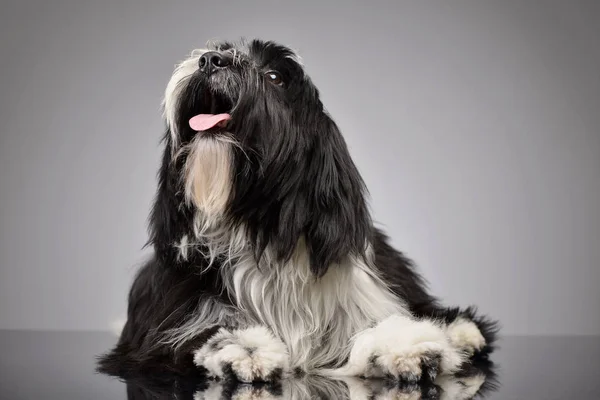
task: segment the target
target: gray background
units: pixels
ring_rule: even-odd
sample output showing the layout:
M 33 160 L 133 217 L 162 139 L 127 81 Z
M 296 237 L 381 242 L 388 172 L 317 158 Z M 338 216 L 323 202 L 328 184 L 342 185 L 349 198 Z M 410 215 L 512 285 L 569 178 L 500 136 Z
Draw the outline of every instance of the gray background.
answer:
M 280 41 L 299 50 L 328 107 L 344 132 L 353 155 L 370 188 L 374 218 L 386 227 L 396 245 L 417 261 L 435 293 L 451 304 L 478 304 L 482 310 L 501 320 L 506 334 L 600 334 L 600 108 L 600 3 L 595 1 L 441 1 L 337 2 L 217 1 L 3 1 L 0 24 L 0 328 L 103 330 L 125 312 L 127 290 L 136 267 L 143 261 L 147 216 L 154 192 L 163 126 L 158 105 L 175 61 L 212 38 L 258 37 Z

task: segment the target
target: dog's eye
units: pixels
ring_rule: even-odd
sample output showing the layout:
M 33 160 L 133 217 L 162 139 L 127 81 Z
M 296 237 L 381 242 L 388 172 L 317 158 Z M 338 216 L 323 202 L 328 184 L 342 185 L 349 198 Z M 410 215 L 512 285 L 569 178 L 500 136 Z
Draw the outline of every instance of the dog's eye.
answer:
M 284 83 L 282 78 L 280 74 L 276 71 L 268 71 L 265 75 L 268 81 L 273 84 L 280 86 L 283 86 Z

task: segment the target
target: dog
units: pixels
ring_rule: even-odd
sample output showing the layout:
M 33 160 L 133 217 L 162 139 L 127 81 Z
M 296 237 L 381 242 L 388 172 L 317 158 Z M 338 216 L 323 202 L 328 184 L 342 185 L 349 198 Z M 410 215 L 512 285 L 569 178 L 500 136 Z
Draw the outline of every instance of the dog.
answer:
M 163 104 L 166 132 L 163 139 L 164 151 L 158 175 L 158 188 L 149 219 L 149 241 L 154 253 L 138 272 L 129 293 L 127 318 L 116 346 L 99 360 L 99 369 L 124 374 L 167 372 L 183 376 L 200 375 L 218 379 L 233 378 L 243 382 L 272 381 L 296 373 L 341 377 L 390 378 L 407 382 L 435 379 L 438 374 L 452 374 L 475 359 L 487 357 L 494 348 L 498 323 L 477 313 L 475 308 L 446 308 L 427 291 L 426 284 L 410 259 L 392 247 L 386 233 L 374 226 L 367 204 L 367 190 L 338 127 L 326 110 L 297 52 L 276 42 L 257 40 L 215 43 L 191 52 L 175 69 L 166 88 Z

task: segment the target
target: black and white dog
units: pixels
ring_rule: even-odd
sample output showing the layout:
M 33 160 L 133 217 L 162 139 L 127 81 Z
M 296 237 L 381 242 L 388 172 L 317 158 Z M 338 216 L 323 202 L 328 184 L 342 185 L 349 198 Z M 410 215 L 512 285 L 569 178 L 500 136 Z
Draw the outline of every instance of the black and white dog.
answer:
M 215 378 L 234 377 L 245 382 L 271 380 L 295 372 L 335 376 L 389 377 L 412 381 L 435 378 L 438 373 L 453 373 L 476 357 L 485 357 L 492 349 L 496 331 L 495 323 L 476 314 L 474 309 L 443 308 L 429 293 L 410 260 L 389 245 L 387 237 L 373 225 L 366 201 L 366 189 L 338 128 L 325 109 L 296 52 L 274 42 L 256 40 L 234 44 L 225 42 L 195 51 L 175 68 L 165 93 L 164 108 L 167 130 L 157 193 L 150 217 L 149 240 L 155 254 L 138 272 L 129 295 L 128 317 L 116 347 L 100 359 L 100 369 L 125 374 L 139 372 L 172 372 L 182 376 L 198 372 Z

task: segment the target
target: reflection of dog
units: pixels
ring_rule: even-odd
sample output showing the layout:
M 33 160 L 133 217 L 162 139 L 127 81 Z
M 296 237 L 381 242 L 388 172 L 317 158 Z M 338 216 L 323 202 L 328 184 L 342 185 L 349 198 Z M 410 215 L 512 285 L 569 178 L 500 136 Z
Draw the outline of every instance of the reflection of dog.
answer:
M 477 375 L 468 378 L 452 376 L 448 376 L 439 382 L 422 385 L 415 384 L 395 385 L 383 380 L 368 380 L 352 377 L 346 377 L 339 380 L 332 380 L 320 378 L 290 379 L 283 379 L 275 385 L 238 384 L 216 382 L 210 382 L 207 388 L 196 392 L 194 396 L 194 400 L 250 399 L 255 400 L 301 400 L 324 399 L 353 400 L 388 400 L 392 399 L 403 400 L 471 400 L 478 394 L 484 393 L 485 375 Z
M 230 374 L 244 381 L 269 380 L 295 370 L 339 376 L 390 376 L 409 381 L 435 377 L 440 372 L 452 373 L 474 356 L 484 355 L 492 349 L 495 325 L 470 309 L 444 308 L 429 293 L 409 260 L 390 246 L 385 235 L 373 226 L 368 210 L 363 182 L 336 124 L 326 112 L 317 91 L 294 52 L 273 42 L 254 41 L 237 45 L 223 43 L 208 50 L 196 50 L 176 68 L 165 92 L 164 111 L 168 129 L 157 194 L 150 218 L 150 242 L 156 252 L 138 274 L 130 292 L 128 318 L 116 349 L 102 359 L 102 368 L 123 371 L 169 370 L 185 375 L 197 367 L 215 378 Z
M 469 400 L 476 397 L 485 398 L 487 394 L 497 390 L 498 386 L 492 362 L 482 361 L 455 375 L 440 375 L 434 382 L 424 381 L 417 383 L 405 383 L 379 379 L 370 380 L 351 377 L 332 379 L 312 375 L 290 377 L 273 382 L 244 383 L 230 379 L 217 381 L 171 380 L 153 380 L 148 377 L 126 380 L 128 400 L 164 400 L 176 398 L 182 400 L 224 400 L 228 399 L 281 400 L 302 400 L 323 399 L 356 400 L 392 399 L 405 400 Z

